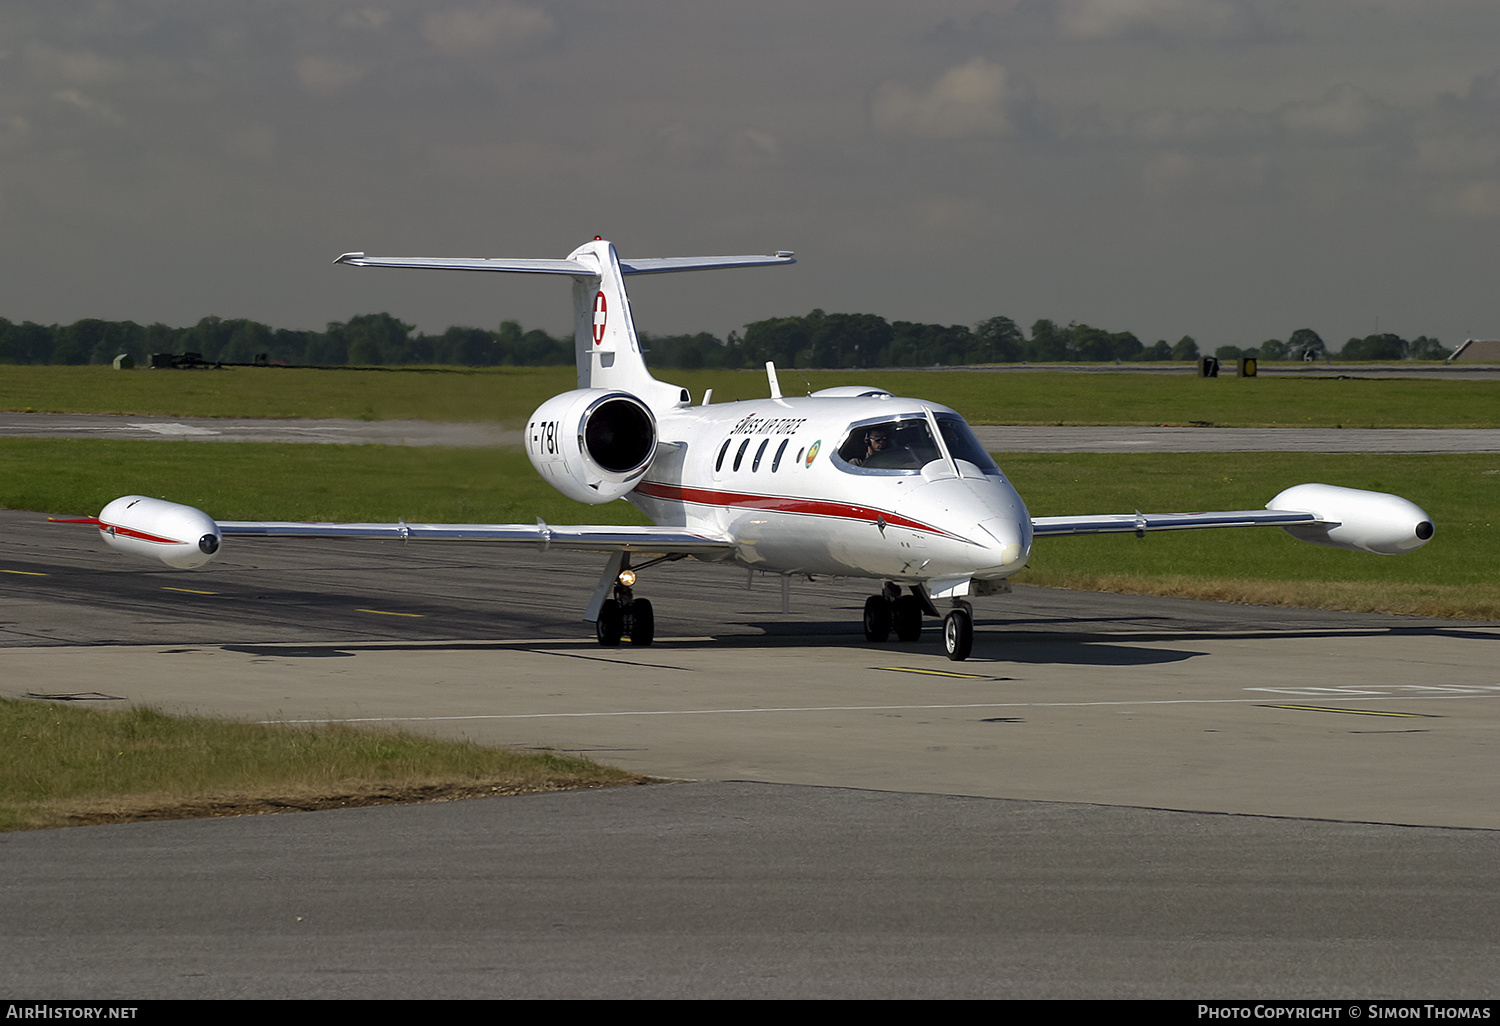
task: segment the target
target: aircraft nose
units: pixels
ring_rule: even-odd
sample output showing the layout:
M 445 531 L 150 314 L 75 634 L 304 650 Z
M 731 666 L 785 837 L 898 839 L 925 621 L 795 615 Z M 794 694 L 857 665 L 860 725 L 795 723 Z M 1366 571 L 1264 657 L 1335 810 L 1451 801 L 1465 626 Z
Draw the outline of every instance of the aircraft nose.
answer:
M 993 541 L 991 546 L 998 560 L 995 569 L 1011 572 L 1025 565 L 1028 558 L 1031 541 L 1029 520 L 1023 523 L 1009 518 L 995 517 L 980 521 L 980 530 Z

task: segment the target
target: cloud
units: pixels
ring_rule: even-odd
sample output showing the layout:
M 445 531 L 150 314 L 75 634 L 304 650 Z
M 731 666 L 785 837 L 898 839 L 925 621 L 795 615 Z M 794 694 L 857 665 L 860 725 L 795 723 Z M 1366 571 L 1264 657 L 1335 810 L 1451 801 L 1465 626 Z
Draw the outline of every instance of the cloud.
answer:
M 1203 108 L 1191 110 L 1172 108 L 1149 108 L 1125 117 L 1121 135 L 1144 143 L 1195 146 L 1214 144 L 1266 144 L 1274 137 L 1287 136 L 1298 141 L 1339 145 L 1363 144 L 1389 137 L 1400 128 L 1398 115 L 1392 108 L 1352 85 L 1333 86 L 1318 100 L 1288 102 L 1272 110 L 1259 112 L 1236 108 Z
M 1446 187 L 1433 190 L 1429 196 L 1430 205 L 1436 213 L 1459 219 L 1500 217 L 1500 180 L 1466 182 L 1453 187 Z
M 1467 93 L 1462 96 L 1446 94 L 1439 98 L 1440 107 L 1448 111 L 1464 115 L 1493 115 L 1500 111 L 1500 71 L 1473 78 Z
M 1464 96 L 1444 95 L 1438 98 L 1435 115 L 1421 121 L 1409 148 L 1408 170 L 1426 183 L 1426 196 L 1430 209 L 1442 216 L 1461 219 L 1500 217 L 1500 120 L 1500 72 L 1476 77 Z
M 55 93 L 54 98 L 77 108 L 93 119 L 118 127 L 123 125 L 123 119 L 107 104 L 90 96 L 75 88 L 68 88 Z
M 1152 38 L 1189 41 L 1231 41 L 1265 34 L 1260 20 L 1246 4 L 1232 0 L 1061 0 L 1048 6 L 1058 33 L 1065 38 L 1084 41 L 1107 41 L 1125 38 Z
M 1500 135 L 1492 131 L 1479 130 L 1470 132 L 1453 131 L 1427 135 L 1416 140 L 1411 167 L 1419 173 L 1439 177 L 1500 173 Z
M 431 14 L 423 21 L 422 34 L 437 49 L 450 54 L 470 53 L 495 48 L 510 49 L 532 41 L 549 37 L 557 31 L 557 23 L 548 11 L 510 3 L 502 3 L 476 8 L 455 8 Z
M 1170 150 L 1156 154 L 1147 161 L 1142 173 L 1142 181 L 1148 191 L 1161 196 L 1227 196 L 1241 199 L 1266 192 L 1271 184 L 1273 164 L 1264 153 L 1228 156 L 1183 152 L 1179 150 Z
M 702 168 L 747 167 L 762 167 L 777 164 L 781 157 L 781 144 L 775 135 L 762 129 L 747 127 L 724 130 L 696 130 L 681 122 L 673 122 L 660 129 L 655 136 L 656 150 L 670 163 L 680 166 Z
M 29 69 L 43 78 L 78 85 L 96 86 L 116 83 L 127 77 L 127 66 L 122 62 L 87 49 L 64 49 L 37 42 L 29 42 L 24 49 L 24 61 Z
M 353 10 L 345 11 L 340 14 L 336 23 L 342 27 L 358 30 L 367 30 L 379 31 L 392 22 L 393 15 L 388 11 L 372 7 L 366 7 Z
M 1387 108 L 1363 91 L 1351 85 L 1344 84 L 1331 87 L 1321 99 L 1309 102 L 1296 102 L 1283 106 L 1278 113 L 1282 124 L 1293 133 L 1306 137 L 1334 141 L 1354 141 L 1367 137 L 1387 119 Z
M 305 90 L 315 95 L 326 97 L 335 95 L 360 82 L 368 72 L 368 67 L 352 62 L 324 56 L 308 56 L 297 60 L 295 73 Z
M 25 148 L 31 131 L 30 122 L 24 117 L 17 114 L 0 115 L 0 153 L 14 152 Z
M 1014 134 L 1031 113 L 1035 100 L 1028 84 L 1008 73 L 1006 69 L 979 56 L 942 74 L 930 88 L 922 92 L 900 82 L 888 81 L 877 88 L 871 104 L 872 122 L 878 130 L 935 139 L 1006 136 Z
M 265 124 L 248 124 L 231 130 L 225 134 L 223 144 L 225 151 L 238 160 L 264 164 L 273 160 L 277 151 L 277 135 L 274 128 Z
M 1206 109 L 1184 110 L 1173 108 L 1153 108 L 1130 115 L 1126 120 L 1123 133 L 1126 137 L 1149 143 L 1195 143 L 1231 139 L 1263 138 L 1268 132 L 1268 118 L 1238 109 Z

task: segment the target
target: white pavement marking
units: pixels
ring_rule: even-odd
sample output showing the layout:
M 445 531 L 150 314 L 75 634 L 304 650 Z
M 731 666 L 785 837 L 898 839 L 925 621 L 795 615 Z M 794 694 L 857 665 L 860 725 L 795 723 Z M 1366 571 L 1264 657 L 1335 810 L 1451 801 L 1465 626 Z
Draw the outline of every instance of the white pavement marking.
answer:
M 457 716 L 423 716 L 264 720 L 258 722 L 292 724 L 382 722 L 418 722 L 643 716 L 669 716 L 888 711 L 946 711 L 967 709 L 1203 705 L 1262 704 L 1270 699 L 1264 697 L 1238 699 L 1158 699 L 1073 702 L 1006 702 L 904 705 L 782 707 L 668 710 L 625 710 L 582 712 L 551 712 L 516 714 L 480 714 Z M 1500 698 L 1500 685 L 1487 685 L 1498 693 L 1489 693 L 1476 689 L 1462 693 L 1428 694 L 1399 696 L 1370 691 L 1360 691 L 1342 698 L 1325 692 L 1306 696 L 1326 701 L 1369 701 L 1374 698 L 1387 701 Z M 1304 694 L 1294 689 L 1263 689 L 1248 689 L 1274 691 L 1284 694 Z M 1440 689 L 1455 693 L 1457 688 Z

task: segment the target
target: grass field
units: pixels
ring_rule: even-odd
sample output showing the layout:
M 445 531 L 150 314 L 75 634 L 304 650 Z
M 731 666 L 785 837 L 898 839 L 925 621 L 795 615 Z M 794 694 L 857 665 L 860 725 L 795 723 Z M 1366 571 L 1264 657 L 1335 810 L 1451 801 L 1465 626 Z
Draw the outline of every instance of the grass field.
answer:
M 1193 376 L 1127 373 L 904 371 L 782 371 L 782 388 L 789 394 L 841 384 L 868 384 L 946 404 L 978 424 L 1184 424 L 1202 422 L 1223 426 L 1336 427 L 1500 427 L 1500 381 L 1275 377 L 1200 379 Z M 519 425 L 545 400 L 576 385 L 573 368 L 517 368 L 398 370 L 322 370 L 232 368 L 220 371 L 118 371 L 105 367 L 10 366 L 0 366 L 0 410 L 210 417 L 301 417 L 386 420 L 492 421 Z M 712 386 L 716 402 L 767 396 L 764 371 L 671 371 L 661 377 L 689 389 L 696 402 Z
M 140 820 L 250 814 L 641 783 L 642 777 L 556 753 L 519 753 L 461 742 L 441 741 L 392 730 L 356 729 L 340 725 L 308 727 L 235 723 L 203 717 L 169 716 L 149 708 L 107 711 L 0 698 L 0 831 Z
M 1258 508 L 1287 485 L 1313 481 L 1403 494 L 1428 510 L 1438 528 L 1434 541 L 1414 554 L 1385 557 L 1310 546 L 1271 529 L 1159 533 L 1140 540 L 1119 536 L 1050 539 L 1038 544 L 1020 583 L 1301 606 L 1491 618 L 1500 617 L 1500 541 L 1493 524 L 1500 505 L 1500 455 L 1381 455 L 1280 453 L 1180 454 L 1000 454 L 998 458 L 1035 515 Z M 539 516 L 551 523 L 645 523 L 644 518 L 624 501 L 590 507 L 567 500 L 541 481 L 517 450 L 37 439 L 0 441 L 0 507 L 89 515 L 119 495 L 136 492 L 193 504 L 221 519 L 531 523 Z

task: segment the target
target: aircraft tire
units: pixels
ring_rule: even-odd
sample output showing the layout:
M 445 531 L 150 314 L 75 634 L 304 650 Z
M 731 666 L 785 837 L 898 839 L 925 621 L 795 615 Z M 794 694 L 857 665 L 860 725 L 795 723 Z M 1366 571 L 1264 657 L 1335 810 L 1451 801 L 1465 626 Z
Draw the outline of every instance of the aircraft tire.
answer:
M 654 638 L 654 610 L 650 601 L 645 599 L 635 599 L 627 606 L 626 619 L 628 623 L 627 633 L 633 646 L 642 647 L 652 645 Z
M 619 602 L 613 599 L 608 599 L 602 604 L 596 624 L 596 637 L 600 645 L 607 647 L 618 647 L 624 632 L 624 617 Z
M 893 627 L 899 641 L 904 642 L 914 642 L 919 640 L 922 629 L 923 610 L 919 600 L 913 595 L 904 595 L 896 599 L 892 605 Z
M 888 640 L 892 625 L 892 611 L 891 604 L 882 594 L 868 597 L 864 606 L 863 623 L 866 640 L 872 643 L 882 643 Z
M 945 652 L 948 658 L 953 661 L 963 661 L 971 654 L 973 639 L 972 617 L 966 609 L 958 608 L 949 612 L 944 620 L 943 636 Z

